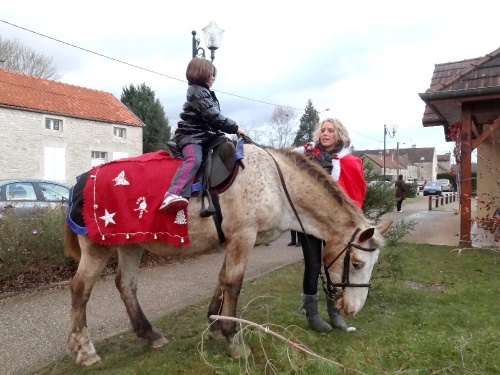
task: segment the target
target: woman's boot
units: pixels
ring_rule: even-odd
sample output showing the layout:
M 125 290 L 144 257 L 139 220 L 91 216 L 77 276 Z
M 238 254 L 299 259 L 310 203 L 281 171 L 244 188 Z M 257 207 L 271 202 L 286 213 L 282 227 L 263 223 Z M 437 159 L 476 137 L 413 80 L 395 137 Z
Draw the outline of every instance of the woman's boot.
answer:
M 327 302 L 327 309 L 330 320 L 331 325 L 334 327 L 344 330 L 355 330 L 349 328 L 355 328 L 353 327 L 349 327 L 344 318 L 341 314 L 339 310 L 339 309 L 336 308 L 333 300 L 327 296 L 326 298 Z
M 296 231 L 290 231 L 291 235 L 291 242 L 286 246 L 296 246 L 296 239 L 297 235 Z
M 300 310 L 302 314 L 306 315 L 309 326 L 314 330 L 320 332 L 329 332 L 332 328 L 328 323 L 324 321 L 318 313 L 317 307 L 319 298 L 318 294 L 314 295 L 308 295 L 302 294 L 302 298 L 303 304 Z

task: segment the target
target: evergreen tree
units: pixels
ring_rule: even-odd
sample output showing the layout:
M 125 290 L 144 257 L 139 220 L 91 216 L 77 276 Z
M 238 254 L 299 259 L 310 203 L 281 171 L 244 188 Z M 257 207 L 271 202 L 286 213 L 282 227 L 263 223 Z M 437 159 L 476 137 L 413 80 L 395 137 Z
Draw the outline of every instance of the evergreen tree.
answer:
M 318 112 L 314 107 L 311 100 L 309 98 L 305 111 L 300 120 L 300 125 L 293 144 L 295 147 L 301 146 L 308 142 L 312 141 L 313 133 L 316 125 L 319 121 L 319 116 Z
M 144 83 L 140 85 L 135 86 L 131 84 L 127 87 L 124 87 L 121 97 L 121 102 L 127 106 L 145 125 L 143 129 L 143 153 L 157 151 L 165 148 L 166 142 L 170 139 L 171 129 L 163 107 L 160 102 L 155 96 L 155 92 Z

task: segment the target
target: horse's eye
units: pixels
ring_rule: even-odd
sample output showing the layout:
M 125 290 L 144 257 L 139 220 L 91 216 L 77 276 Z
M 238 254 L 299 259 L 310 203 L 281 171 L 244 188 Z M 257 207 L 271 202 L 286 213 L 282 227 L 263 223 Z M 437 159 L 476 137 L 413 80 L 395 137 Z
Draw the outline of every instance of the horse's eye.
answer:
M 366 262 L 360 261 L 354 261 L 353 260 L 352 265 L 355 269 L 360 269 L 364 267 L 365 263 Z

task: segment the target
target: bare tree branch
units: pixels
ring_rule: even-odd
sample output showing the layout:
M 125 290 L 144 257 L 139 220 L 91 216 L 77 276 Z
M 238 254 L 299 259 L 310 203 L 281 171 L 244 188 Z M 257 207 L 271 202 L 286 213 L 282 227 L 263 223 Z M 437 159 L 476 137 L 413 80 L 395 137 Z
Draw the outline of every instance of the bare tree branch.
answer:
M 3 60 L 2 68 L 9 70 L 41 78 L 56 80 L 60 79 L 61 75 L 57 71 L 53 63 L 53 58 L 49 57 L 37 52 L 31 48 L 22 44 L 18 39 L 10 40 L 0 37 L 0 60 Z
M 295 136 L 296 130 L 294 130 L 295 127 L 296 115 L 295 111 L 292 109 L 281 107 L 276 107 L 272 114 L 270 121 L 271 125 L 271 128 L 269 132 L 269 142 L 272 147 L 279 148 L 287 147 L 291 146 Z

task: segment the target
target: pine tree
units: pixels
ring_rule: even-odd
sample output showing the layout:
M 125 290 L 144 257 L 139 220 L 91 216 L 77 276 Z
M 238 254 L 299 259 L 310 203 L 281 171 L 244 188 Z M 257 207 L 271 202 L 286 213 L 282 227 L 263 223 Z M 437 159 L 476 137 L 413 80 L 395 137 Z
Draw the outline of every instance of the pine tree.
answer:
M 295 147 L 301 146 L 308 142 L 312 141 L 312 139 L 315 127 L 319 121 L 319 116 L 318 112 L 314 107 L 311 100 L 309 98 L 305 111 L 300 120 L 300 125 L 293 144 Z
M 140 85 L 135 86 L 131 84 L 127 87 L 124 87 L 121 97 L 122 103 L 126 105 L 145 125 L 143 129 L 143 153 L 157 151 L 165 148 L 166 142 L 170 139 L 171 129 L 163 107 L 160 102 L 155 96 L 155 92 L 144 83 Z

